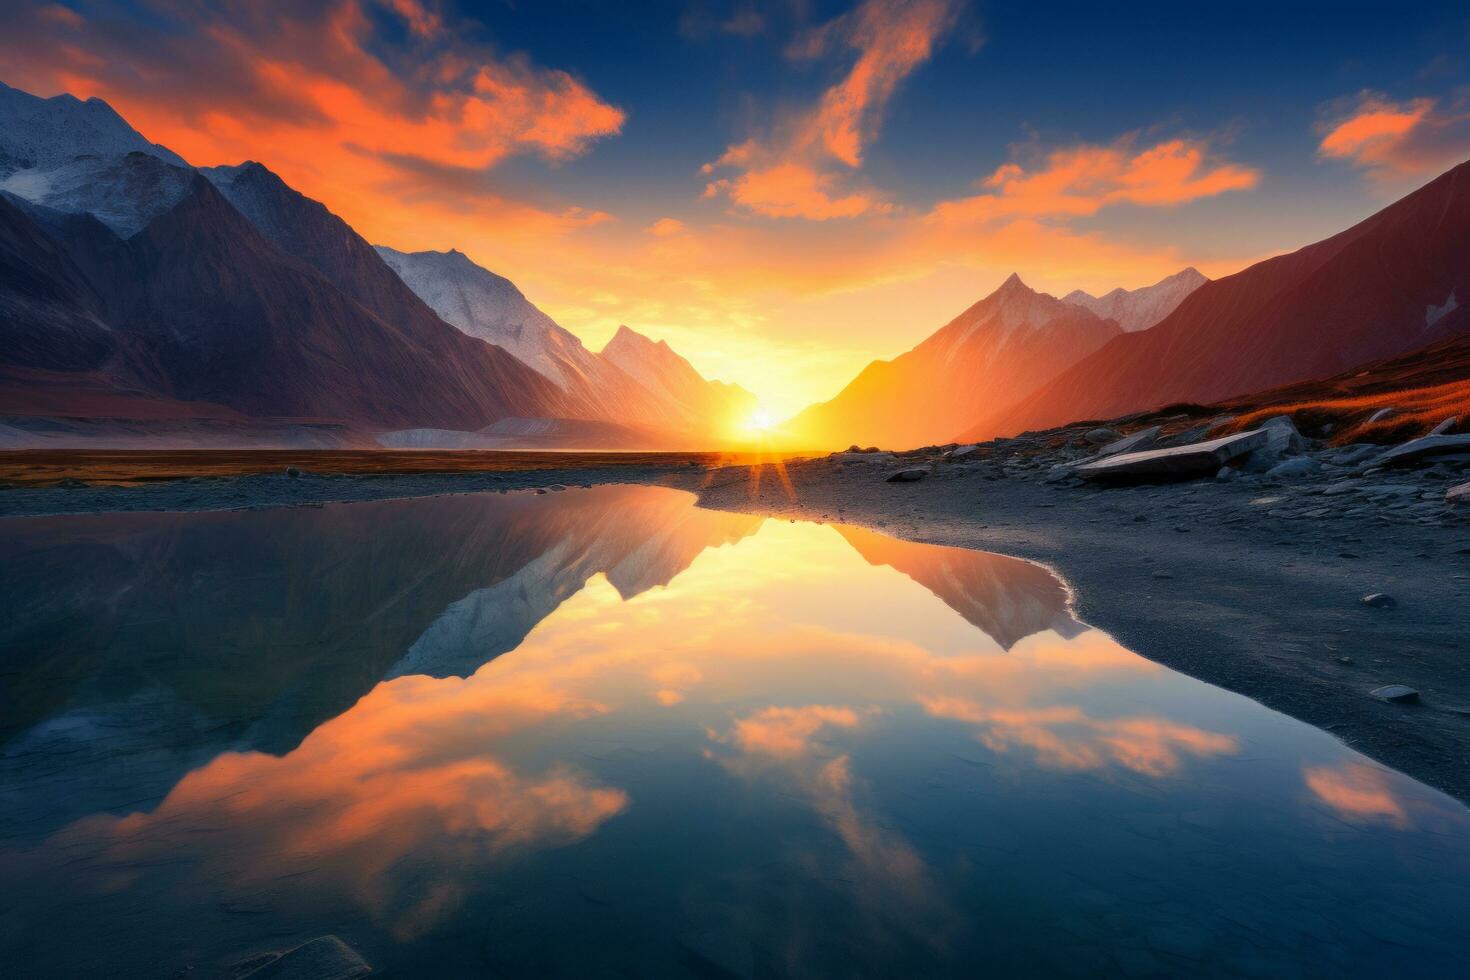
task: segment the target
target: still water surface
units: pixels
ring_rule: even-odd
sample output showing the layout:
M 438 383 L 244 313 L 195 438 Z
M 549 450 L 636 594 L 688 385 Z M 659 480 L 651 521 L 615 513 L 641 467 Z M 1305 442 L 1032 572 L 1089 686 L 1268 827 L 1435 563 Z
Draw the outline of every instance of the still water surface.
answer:
M 648 487 L 606 487 L 547 495 L 481 495 L 230 514 L 88 516 L 0 523 L 0 972 L 16 977 L 238 976 L 252 958 L 332 934 L 388 976 L 1313 976 L 1462 975 L 1470 942 L 1470 817 L 1460 804 L 1360 756 L 1324 733 L 1143 659 L 1073 617 L 1065 585 L 1045 568 L 1003 556 L 895 541 L 869 531 L 698 510 L 691 495 Z

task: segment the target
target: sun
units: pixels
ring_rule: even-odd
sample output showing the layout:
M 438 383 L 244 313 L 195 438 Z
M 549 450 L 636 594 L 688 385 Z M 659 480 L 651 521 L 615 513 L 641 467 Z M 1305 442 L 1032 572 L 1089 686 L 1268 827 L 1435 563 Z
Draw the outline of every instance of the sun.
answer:
M 752 413 L 745 422 L 745 428 L 752 430 L 762 432 L 769 430 L 776 422 L 775 417 L 767 410 L 760 409 Z

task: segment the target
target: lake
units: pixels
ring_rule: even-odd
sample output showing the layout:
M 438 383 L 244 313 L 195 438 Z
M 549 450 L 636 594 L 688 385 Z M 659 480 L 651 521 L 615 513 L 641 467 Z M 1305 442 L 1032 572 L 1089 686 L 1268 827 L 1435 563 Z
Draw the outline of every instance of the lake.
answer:
M 1369 976 L 1462 974 L 1470 941 L 1470 814 L 1457 802 L 1361 756 L 1326 733 L 1150 662 L 1074 618 L 1067 586 L 1050 569 L 1006 556 L 898 541 L 868 530 L 700 510 L 690 494 L 655 487 L 609 486 L 544 494 L 484 494 L 233 513 L 93 515 L 0 522 L 0 973 L 20 977 L 313 976 L 362 962 L 389 976 Z M 277 961 L 274 954 L 329 935 L 337 939 Z

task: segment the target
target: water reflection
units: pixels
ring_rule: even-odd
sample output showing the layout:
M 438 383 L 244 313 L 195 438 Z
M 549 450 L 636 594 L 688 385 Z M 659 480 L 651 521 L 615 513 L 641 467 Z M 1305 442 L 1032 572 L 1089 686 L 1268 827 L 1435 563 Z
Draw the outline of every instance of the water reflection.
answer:
M 1351 752 L 1324 734 L 1143 660 L 1072 617 L 1065 586 L 1044 568 L 1001 556 L 899 542 L 860 529 L 784 523 L 699 510 L 687 494 L 647 488 L 608 487 L 551 495 L 469 496 L 242 514 L 118 516 L 0 523 L 0 634 L 9 673 L 0 802 L 0 957 L 34 975 L 157 975 L 159 964 L 212 976 L 259 952 L 335 933 L 379 967 L 407 975 L 793 975 L 1034 973 L 1382 973 L 1409 947 L 1420 964 L 1451 965 L 1470 934 L 1470 822 L 1458 805 Z

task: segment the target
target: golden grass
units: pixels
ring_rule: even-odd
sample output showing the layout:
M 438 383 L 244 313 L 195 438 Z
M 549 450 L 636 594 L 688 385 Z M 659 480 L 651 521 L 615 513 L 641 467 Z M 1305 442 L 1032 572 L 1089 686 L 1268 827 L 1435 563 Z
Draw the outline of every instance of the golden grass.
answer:
M 1424 435 L 1446 418 L 1457 415 L 1460 419 L 1450 432 L 1470 431 L 1470 382 L 1461 382 L 1338 398 L 1326 398 L 1298 401 L 1268 402 L 1238 416 L 1232 428 L 1239 430 L 1250 428 L 1273 416 L 1290 415 L 1302 431 L 1320 431 L 1331 424 L 1330 442 L 1337 444 L 1356 442 L 1386 443 Z M 1396 411 L 1389 417 L 1373 424 L 1366 421 L 1374 412 L 1386 406 Z

